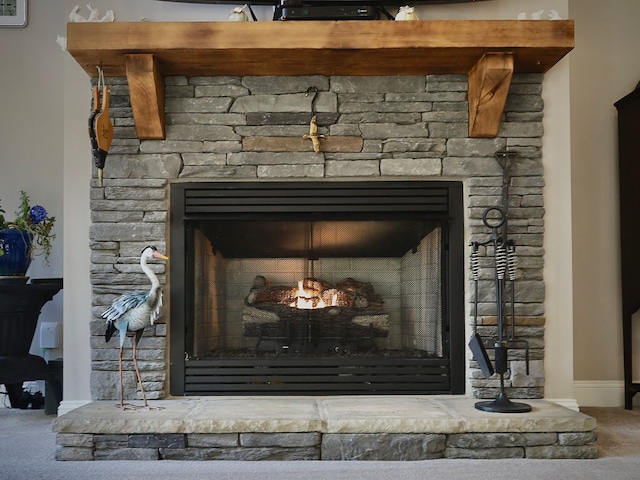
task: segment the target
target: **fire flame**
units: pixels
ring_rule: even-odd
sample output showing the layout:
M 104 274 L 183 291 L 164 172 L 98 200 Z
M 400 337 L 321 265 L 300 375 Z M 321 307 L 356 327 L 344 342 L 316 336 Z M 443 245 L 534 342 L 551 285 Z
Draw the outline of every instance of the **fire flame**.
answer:
M 303 282 L 301 279 L 298 283 L 298 290 L 296 294 L 296 300 L 289 305 L 299 309 L 317 309 L 326 308 L 327 306 L 321 297 L 316 296 L 304 289 Z M 331 306 L 337 306 L 337 294 L 333 293 Z

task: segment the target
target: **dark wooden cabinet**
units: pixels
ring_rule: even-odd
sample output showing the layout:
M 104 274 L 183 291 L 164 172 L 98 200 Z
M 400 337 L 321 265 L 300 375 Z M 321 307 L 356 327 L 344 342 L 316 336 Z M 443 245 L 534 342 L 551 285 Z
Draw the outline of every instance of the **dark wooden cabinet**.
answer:
M 0 284 L 0 384 L 4 384 L 10 399 L 12 407 L 19 406 L 23 382 L 34 380 L 45 380 L 50 383 L 54 378 L 52 367 L 40 356 L 29 354 L 30 347 L 36 330 L 38 320 L 42 307 L 56 295 L 62 288 L 62 279 L 43 279 L 27 284 Z M 61 391 L 56 394 L 61 399 Z M 55 365 L 56 372 L 61 368 Z M 56 383 L 61 387 L 60 382 Z
M 631 409 L 634 395 L 640 391 L 640 383 L 634 382 L 634 378 L 632 357 L 634 348 L 639 347 L 633 344 L 633 332 L 632 317 L 640 307 L 640 89 L 637 89 L 614 104 L 618 111 L 619 176 L 621 271 L 624 376 L 625 392 L 625 409 Z

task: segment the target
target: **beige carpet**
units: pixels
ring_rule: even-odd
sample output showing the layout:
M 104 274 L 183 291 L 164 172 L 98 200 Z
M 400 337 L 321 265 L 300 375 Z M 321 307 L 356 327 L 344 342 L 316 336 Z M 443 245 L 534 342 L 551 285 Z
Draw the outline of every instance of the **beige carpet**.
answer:
M 636 456 L 640 457 L 640 406 L 633 410 L 627 410 L 620 408 L 586 407 L 580 409 L 582 413 L 597 418 L 598 426 L 596 430 L 598 437 L 599 457 L 605 457 Z M 637 476 L 640 478 L 640 471 Z

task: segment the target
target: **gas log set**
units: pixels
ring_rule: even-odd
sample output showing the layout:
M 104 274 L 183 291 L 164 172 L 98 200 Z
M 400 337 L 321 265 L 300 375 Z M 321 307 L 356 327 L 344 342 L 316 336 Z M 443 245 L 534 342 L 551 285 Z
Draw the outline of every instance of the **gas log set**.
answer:
M 372 284 L 348 278 L 334 284 L 316 278 L 306 278 L 299 281 L 297 286 L 270 285 L 264 276 L 255 276 L 251 290 L 246 298 L 242 314 L 243 332 L 246 337 L 257 337 L 256 352 L 266 349 L 280 353 L 320 352 L 346 353 L 351 350 L 376 350 L 374 338 L 389 336 L 389 316 L 384 310 L 382 297 L 375 292 Z

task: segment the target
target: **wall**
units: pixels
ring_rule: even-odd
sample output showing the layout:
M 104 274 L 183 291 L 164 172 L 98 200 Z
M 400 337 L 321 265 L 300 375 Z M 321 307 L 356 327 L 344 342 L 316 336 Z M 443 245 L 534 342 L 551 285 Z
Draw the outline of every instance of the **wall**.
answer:
M 51 20 L 46 9 L 33 8 L 29 15 L 29 26 L 25 28 L 0 28 L 0 41 L 4 47 L 0 51 L 0 154 L 0 205 L 5 211 L 5 217 L 9 220 L 14 218 L 14 212 L 18 209 L 21 189 L 31 197 L 31 204 L 42 204 L 57 221 L 53 231 L 56 235 L 49 266 L 44 265 L 42 257 L 36 258 L 26 275 L 32 278 L 62 277 L 63 266 L 62 257 L 64 238 L 62 226 L 63 221 L 62 171 L 63 151 L 62 139 L 64 130 L 62 84 L 63 72 L 59 65 L 64 56 L 55 43 L 55 35 L 64 25 L 64 19 Z M 63 291 L 43 308 L 39 321 L 62 322 Z M 43 355 L 39 345 L 39 326 L 31 350 L 32 354 Z M 54 359 L 62 356 L 62 349 L 58 348 L 45 352 L 45 358 Z
M 575 363 L 576 394 L 581 401 L 590 404 L 622 404 L 622 340 L 620 291 L 617 156 L 617 113 L 613 103 L 634 90 L 640 78 L 640 61 L 637 53 L 640 37 L 636 22 L 640 16 L 640 3 L 633 0 L 617 0 L 613 9 L 611 3 L 594 0 L 570 1 L 570 16 L 576 20 L 576 40 L 579 47 L 571 55 L 571 127 L 573 162 L 571 173 L 575 187 L 572 192 L 574 241 L 573 245 L 574 295 L 574 333 L 576 346 Z M 636 358 L 634 363 L 637 380 L 640 370 L 640 359 Z M 635 345 L 640 344 L 640 338 L 636 338 Z

